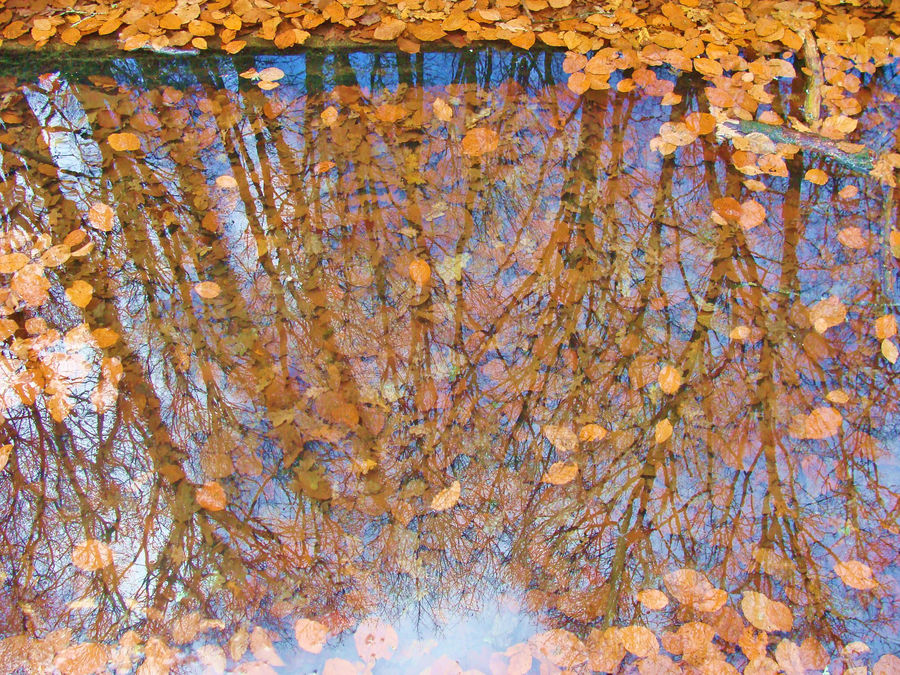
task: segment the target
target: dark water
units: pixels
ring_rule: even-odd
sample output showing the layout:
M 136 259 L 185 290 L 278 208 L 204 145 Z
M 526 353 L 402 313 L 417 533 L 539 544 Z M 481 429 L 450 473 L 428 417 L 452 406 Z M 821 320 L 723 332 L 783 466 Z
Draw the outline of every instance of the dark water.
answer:
M 610 627 L 645 626 L 683 672 L 729 672 L 765 655 L 784 669 L 790 647 L 803 645 L 801 665 L 838 672 L 898 651 L 898 408 L 900 380 L 882 345 L 897 306 L 896 263 L 882 239 L 897 210 L 886 186 L 803 149 L 786 162 L 787 176 L 743 175 L 730 160 L 732 147 L 709 134 L 665 157 L 649 146 L 662 124 L 708 108 L 702 81 L 660 68 L 682 100 L 667 106 L 640 89 L 596 91 L 577 98 L 565 86 L 561 55 L 459 52 L 417 55 L 353 53 L 8 64 L 0 85 L 0 262 L 0 408 L 2 412 L 0 497 L 0 671 L 76 672 L 72 658 L 153 672 L 201 672 L 202 658 L 235 672 L 317 672 L 333 656 L 363 663 L 353 635 L 362 619 L 378 617 L 399 633 L 396 654 L 374 662 L 376 672 L 431 672 L 459 672 L 453 665 L 495 673 L 599 670 L 600 634 Z M 883 152 L 900 124 L 892 71 L 861 76 L 867 103 L 856 139 Z M 664 672 L 661 658 L 634 646 L 641 632 L 626 635 L 621 672 Z M 332 633 L 320 655 L 297 648 L 295 620 L 316 619 Z M 725 196 L 765 212 L 753 228 L 711 213 Z M 803 82 L 773 83 L 775 113 L 799 116 Z M 579 637 L 568 656 L 534 646 L 554 628 Z M 264 92 L 242 71 L 280 68 L 279 87 Z M 664 592 L 669 604 L 655 611 L 636 595 L 647 588 Z M 529 672 L 510 665 L 522 650 L 535 656 Z M 756 612 L 750 591 L 782 605 Z M 123 131 L 137 136 L 139 150 L 118 149 Z M 829 174 L 822 187 L 803 179 L 810 168 Z

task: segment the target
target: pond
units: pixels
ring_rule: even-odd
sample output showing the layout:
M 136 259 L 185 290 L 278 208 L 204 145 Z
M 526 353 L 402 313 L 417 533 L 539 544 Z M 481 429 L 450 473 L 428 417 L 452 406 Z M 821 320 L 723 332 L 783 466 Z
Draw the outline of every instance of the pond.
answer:
M 897 202 L 884 182 L 839 162 L 841 152 L 891 150 L 900 122 L 893 67 L 830 74 L 831 111 L 862 109 L 847 146 L 833 133 L 831 153 L 751 135 L 726 139 L 721 110 L 725 96 L 770 124 L 803 117 L 809 94 L 800 63 L 745 70 L 747 90 L 660 65 L 636 67 L 614 53 L 602 69 L 560 52 L 460 51 L 359 51 L 11 60 L 0 63 L 0 519 L 0 672 L 225 672 L 375 673 L 738 672 L 898 672 L 900 641 L 897 301 Z

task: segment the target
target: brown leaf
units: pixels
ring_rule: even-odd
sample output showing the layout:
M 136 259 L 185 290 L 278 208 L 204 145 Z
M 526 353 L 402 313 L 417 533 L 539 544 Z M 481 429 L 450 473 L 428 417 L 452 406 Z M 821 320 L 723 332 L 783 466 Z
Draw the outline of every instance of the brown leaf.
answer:
M 877 587 L 878 583 L 873 577 L 873 572 L 869 566 L 857 560 L 849 560 L 845 562 L 839 562 L 835 565 L 834 570 L 837 575 L 846 586 L 859 590 L 870 590 Z
M 542 433 L 550 442 L 560 454 L 571 454 L 577 449 L 578 443 L 578 437 L 570 426 L 547 424 L 542 427 Z
M 300 647 L 304 650 L 311 653 L 317 654 L 321 652 L 327 640 L 328 630 L 326 626 L 320 622 L 304 618 L 299 618 L 294 625 L 294 631 L 296 639 Z
M 499 136 L 497 132 L 491 129 L 483 127 L 475 127 L 467 132 L 462 140 L 462 152 L 467 155 L 477 157 L 493 151 L 497 149 L 499 144 Z
M 112 551 L 108 545 L 101 541 L 94 539 L 88 539 L 74 547 L 72 554 L 73 565 L 81 569 L 87 571 L 96 571 L 113 564 Z
M 431 508 L 436 511 L 442 511 L 450 509 L 458 502 L 461 492 L 461 484 L 457 479 L 448 487 L 437 493 L 432 500 L 431 504 Z
M 227 498 L 224 489 L 218 482 L 212 481 L 206 483 L 197 490 L 196 496 L 196 500 L 199 506 L 209 511 L 220 511 L 226 508 L 227 502 Z

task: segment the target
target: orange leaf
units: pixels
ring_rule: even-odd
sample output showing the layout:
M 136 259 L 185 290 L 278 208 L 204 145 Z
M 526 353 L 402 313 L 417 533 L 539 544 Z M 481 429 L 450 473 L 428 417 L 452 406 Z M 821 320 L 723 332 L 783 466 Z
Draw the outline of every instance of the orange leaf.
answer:
M 280 69 L 276 67 L 268 67 L 257 73 L 258 78 L 263 81 L 270 81 L 270 82 L 279 80 L 284 77 L 285 73 Z
M 218 482 L 212 481 L 206 483 L 197 490 L 196 497 L 197 503 L 203 508 L 209 511 L 219 511 L 225 509 L 227 502 L 227 498 L 223 488 Z
M 12 253 L 10 254 L 0 255 L 0 273 L 7 274 L 14 273 L 23 268 L 29 261 L 29 257 L 21 253 Z
M 328 628 L 320 622 L 304 618 L 300 618 L 295 622 L 294 627 L 295 636 L 298 643 L 301 648 L 308 652 L 317 654 L 321 652 L 326 642 L 328 633 Z
M 875 330 L 877 339 L 882 340 L 890 338 L 896 335 L 898 330 L 896 319 L 893 314 L 886 314 L 875 320 Z
M 424 286 L 431 278 L 431 269 L 427 262 L 421 259 L 417 259 L 410 262 L 408 271 L 410 278 L 420 287 Z
M 216 297 L 220 294 L 221 290 L 220 286 L 217 283 L 209 281 L 198 282 L 194 287 L 194 291 L 202 298 L 207 299 L 212 299 Z
M 810 169 L 805 173 L 804 179 L 817 185 L 825 185 L 829 179 L 828 175 L 823 171 L 819 169 Z
M 140 140 L 135 134 L 128 132 L 121 133 L 112 133 L 108 138 L 108 143 L 113 150 L 120 151 L 136 151 L 140 149 Z
M 656 425 L 654 433 L 655 440 L 657 444 L 662 444 L 672 436 L 673 432 L 673 427 L 671 423 L 668 419 L 662 419 Z
M 379 25 L 375 29 L 373 36 L 375 40 L 393 41 L 401 35 L 406 27 L 406 23 L 399 19 L 389 16 L 383 16 Z
M 607 436 L 608 432 L 605 428 L 597 424 L 590 423 L 583 426 L 579 432 L 578 439 L 584 442 L 590 442 L 603 440 Z
M 432 108 L 436 117 L 442 121 L 447 122 L 451 121 L 453 117 L 453 109 L 447 102 L 440 98 L 436 98 L 432 105 Z
M 838 239 L 840 243 L 849 248 L 854 249 L 866 249 L 868 246 L 868 241 L 860 227 L 848 227 L 840 230 L 838 234 Z
M 746 619 L 757 629 L 767 632 L 779 631 L 786 632 L 791 630 L 793 623 L 793 619 L 790 609 L 782 603 L 770 599 L 764 594 L 752 591 L 745 591 L 741 603 L 741 609 Z
M 99 202 L 94 202 L 89 209 L 87 218 L 89 222 L 95 229 L 106 232 L 111 231 L 113 227 L 114 213 L 113 209 L 107 204 Z
M 569 483 L 574 479 L 578 472 L 578 465 L 573 462 L 554 462 L 548 469 L 542 478 L 542 482 L 549 483 L 555 485 L 561 485 Z
M 804 422 L 804 437 L 810 439 L 823 439 L 828 438 L 838 433 L 843 421 L 841 414 L 832 408 L 828 407 L 818 407 L 811 412 Z
M 450 509 L 454 507 L 460 498 L 461 490 L 460 482 L 456 480 L 448 487 L 438 492 L 431 501 L 431 508 L 436 511 L 442 511 Z
M 467 132 L 462 140 L 462 150 L 464 154 L 471 156 L 477 157 L 496 150 L 499 144 L 499 136 L 496 131 L 483 127 L 475 127 Z
M 845 562 L 838 562 L 833 569 L 842 582 L 849 587 L 860 590 L 870 590 L 877 587 L 878 583 L 873 577 L 873 572 L 869 566 L 857 560 L 849 560 Z
M 87 571 L 96 571 L 113 564 L 112 551 L 108 545 L 96 539 L 88 539 L 74 547 L 72 554 L 73 565 L 81 569 Z
M 80 308 L 85 308 L 90 302 L 93 292 L 93 287 L 88 283 L 82 280 L 76 280 L 70 288 L 66 289 L 65 293 L 72 304 Z
M 740 209 L 740 215 L 738 219 L 738 223 L 741 228 L 745 230 L 750 230 L 760 225 L 765 221 L 766 211 L 764 207 L 754 200 L 749 200 L 741 204 Z
M 226 174 L 216 177 L 216 185 L 224 189 L 230 189 L 237 188 L 238 184 L 236 179 L 233 176 Z
M 581 95 L 590 89 L 591 81 L 590 76 L 580 71 L 568 75 L 567 86 L 574 94 Z
M 620 640 L 627 651 L 640 658 L 645 658 L 659 652 L 659 643 L 655 635 L 647 628 L 643 626 L 632 625 L 620 629 L 619 634 Z
M 638 601 L 647 609 L 653 611 L 658 611 L 666 607 L 669 601 L 667 595 L 656 589 L 646 589 L 638 592 L 637 597 Z
M 891 339 L 884 339 L 881 344 L 881 352 L 885 359 L 892 364 L 896 363 L 900 354 L 897 347 Z
M 682 377 L 680 371 L 669 365 L 665 365 L 660 371 L 658 377 L 658 381 L 661 389 L 667 394 L 672 394 L 676 393 L 682 384 Z
M 365 663 L 371 667 L 378 658 L 389 659 L 396 650 L 399 642 L 398 636 L 395 630 L 391 625 L 376 617 L 370 617 L 361 622 L 354 635 L 354 642 L 359 655 Z
M 847 312 L 846 308 L 838 297 L 831 296 L 814 304 L 809 310 L 809 315 L 810 321 L 817 332 L 821 333 L 825 333 L 828 328 L 839 325 L 845 321 Z

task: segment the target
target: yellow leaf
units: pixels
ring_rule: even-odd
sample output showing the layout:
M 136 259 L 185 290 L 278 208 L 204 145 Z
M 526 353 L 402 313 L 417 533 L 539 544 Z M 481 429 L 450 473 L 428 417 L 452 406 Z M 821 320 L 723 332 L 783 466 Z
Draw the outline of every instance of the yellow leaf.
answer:
M 238 186 L 237 180 L 231 175 L 226 174 L 220 176 L 216 178 L 216 183 L 220 188 L 227 189 L 232 189 Z
M 766 632 L 779 631 L 786 632 L 791 630 L 793 625 L 793 618 L 790 609 L 782 603 L 770 599 L 764 594 L 752 591 L 745 591 L 741 603 L 741 609 L 745 617 L 755 628 Z
M 2 472 L 6 466 L 13 448 L 13 444 L 4 444 L 0 449 L 0 472 Z
M 337 122 L 339 115 L 337 109 L 333 106 L 329 106 L 324 109 L 320 115 L 322 121 L 326 126 L 331 127 Z
M 654 633 L 644 626 L 633 625 L 622 628 L 619 632 L 620 640 L 627 651 L 640 658 L 645 658 L 659 652 L 659 643 Z
M 88 283 L 82 280 L 76 280 L 70 288 L 66 289 L 65 293 L 72 304 L 81 308 L 85 308 L 91 301 L 93 293 L 93 287 Z
M 818 407 L 811 412 L 804 422 L 804 437 L 810 439 L 823 439 L 828 438 L 836 434 L 841 427 L 843 419 L 840 413 L 832 408 L 828 407 Z
M 897 334 L 897 323 L 893 314 L 887 314 L 876 319 L 875 324 L 876 337 L 880 340 L 891 338 Z
M 892 364 L 896 364 L 899 354 L 898 352 L 898 348 L 891 339 L 884 339 L 881 344 L 881 352 L 885 359 Z
M 441 98 L 436 98 L 432 105 L 435 116 L 441 121 L 448 122 L 452 120 L 453 116 L 453 109 L 448 103 Z
M 26 265 L 29 261 L 29 257 L 21 253 L 10 253 L 12 254 L 0 255 L 0 273 L 7 274 L 15 273 Z
M 220 294 L 221 290 L 220 286 L 216 283 L 210 281 L 198 282 L 194 287 L 194 291 L 202 298 L 207 299 L 212 299 L 216 297 Z
M 442 511 L 447 510 L 455 506 L 459 499 L 461 492 L 461 486 L 459 480 L 453 482 L 450 486 L 437 493 L 432 500 L 431 504 L 431 508 L 436 511 Z
M 826 400 L 833 403 L 838 404 L 843 404 L 848 402 L 850 398 L 848 394 L 842 390 L 839 389 L 830 391 L 826 395 Z
M 664 419 L 656 424 L 654 436 L 657 444 L 662 444 L 672 436 L 673 432 L 673 427 L 668 419 Z
M 646 589 L 638 592 L 637 597 L 638 601 L 647 609 L 653 611 L 658 611 L 666 607 L 669 601 L 667 595 L 656 589 Z
M 101 541 L 94 539 L 87 539 L 87 540 L 75 546 L 72 552 L 72 559 L 75 566 L 86 571 L 96 571 L 113 564 L 112 551 L 108 545 Z
M 658 381 L 661 389 L 667 394 L 673 394 L 677 392 L 682 383 L 682 377 L 680 371 L 669 365 L 665 365 L 660 371 L 658 377 Z
M 112 133 L 108 138 L 108 143 L 113 150 L 120 151 L 136 151 L 140 149 L 140 139 L 134 134 L 127 131 L 122 133 Z
M 209 511 L 219 511 L 224 509 L 227 504 L 227 499 L 223 487 L 217 482 L 211 481 L 206 483 L 197 490 L 196 499 L 197 503 L 203 508 Z
M 732 329 L 729 334 L 729 339 L 742 342 L 748 340 L 750 336 L 750 327 L 743 325 L 739 325 Z
M 276 67 L 268 67 L 257 73 L 258 78 L 263 81 L 269 81 L 271 82 L 279 80 L 285 76 L 284 72 L 280 69 Z
M 569 483 L 574 479 L 578 472 L 578 467 L 576 463 L 572 462 L 554 462 L 548 469 L 542 478 L 542 482 L 557 485 L 561 485 Z

